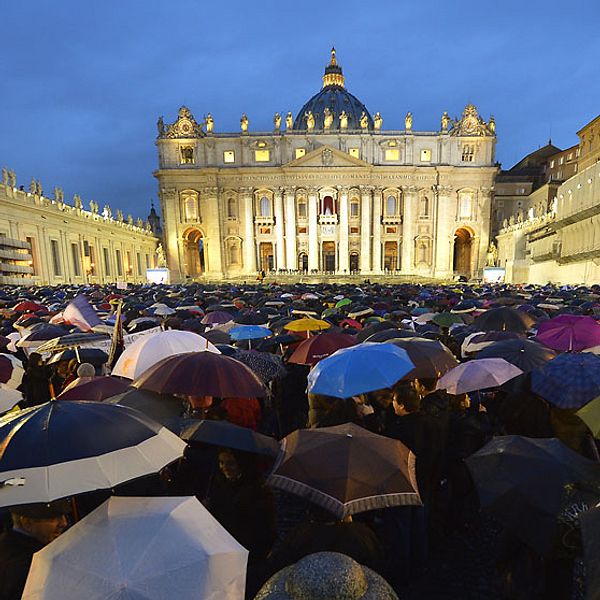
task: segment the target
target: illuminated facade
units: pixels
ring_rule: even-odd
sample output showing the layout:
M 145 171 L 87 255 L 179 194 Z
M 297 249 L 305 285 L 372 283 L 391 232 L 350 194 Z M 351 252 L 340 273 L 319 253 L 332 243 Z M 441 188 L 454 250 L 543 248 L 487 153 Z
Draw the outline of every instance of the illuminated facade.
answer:
M 295 115 L 275 113 L 272 132 L 252 132 L 247 114 L 242 115 L 239 133 L 217 133 L 210 112 L 199 123 L 185 106 L 180 109 L 177 120 L 170 125 L 158 120 L 158 183 L 168 264 L 172 280 L 213 279 L 252 276 L 261 270 L 279 273 L 376 274 L 390 273 L 447 279 L 457 274 L 477 277 L 485 265 L 489 240 L 491 201 L 495 172 L 495 124 L 492 117 L 486 124 L 472 104 L 465 108 L 460 119 L 452 119 L 444 112 L 438 131 L 413 131 L 413 114 L 406 114 L 404 131 L 384 130 L 381 114 L 371 115 L 365 106 L 345 88 L 344 75 L 333 50 L 323 78 L 323 87 Z

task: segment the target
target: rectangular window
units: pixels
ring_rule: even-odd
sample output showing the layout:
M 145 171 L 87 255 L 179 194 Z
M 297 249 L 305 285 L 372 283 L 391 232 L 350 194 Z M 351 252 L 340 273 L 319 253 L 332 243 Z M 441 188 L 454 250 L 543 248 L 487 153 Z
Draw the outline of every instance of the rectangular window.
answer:
M 123 275 L 123 268 L 121 251 L 118 248 L 115 252 L 116 257 L 117 273 L 118 277 Z
M 26 241 L 30 246 L 30 252 L 31 256 L 30 265 L 33 270 L 33 275 L 37 275 L 38 273 L 36 258 L 36 252 L 35 241 L 33 237 L 26 237 Z
M 146 269 L 150 269 L 150 258 L 148 254 L 145 254 L 145 259 Z
M 141 275 L 142 273 L 142 269 L 141 254 L 139 253 L 138 252 L 136 256 L 137 266 L 137 271 L 138 275 Z
M 469 144 L 465 144 L 463 147 L 462 152 L 462 162 L 473 162 L 474 158 L 474 146 Z
M 104 267 L 105 273 L 108 277 L 111 274 L 110 267 L 109 253 L 108 248 L 103 248 Z
M 228 151 L 224 151 L 223 154 L 223 159 L 224 163 L 234 163 L 235 161 L 235 153 L 232 149 Z
M 126 267 L 127 271 L 127 275 L 128 275 L 132 274 L 133 268 L 133 266 L 131 252 L 128 251 L 126 255 L 127 259 L 127 263 Z
M 259 233 L 262 234 L 271 234 L 271 228 L 269 227 L 260 227 L 259 229 Z
M 302 157 L 306 155 L 306 149 L 304 148 L 296 148 L 295 151 L 295 159 L 301 158 Z
M 555 162 L 553 159 L 550 163 L 550 168 L 554 168 L 555 164 Z
M 422 149 L 420 153 L 420 158 L 421 162 L 430 162 L 431 160 L 432 154 L 431 149 Z
M 254 154 L 255 158 L 255 162 L 269 162 L 270 160 L 270 150 L 266 149 L 262 150 L 255 150 Z
M 180 164 L 194 164 L 194 147 L 187 145 L 180 147 Z
M 567 156 L 567 160 L 569 161 L 572 160 L 573 156 L 572 152 L 571 154 L 570 152 Z
M 75 276 L 81 276 L 80 255 L 79 250 L 79 243 L 71 243 L 72 256 L 74 271 Z
M 360 149 L 358 148 L 350 148 L 348 151 L 349 155 L 355 158 L 360 159 Z
M 564 157 L 563 155 L 560 159 L 559 164 L 562 165 L 564 164 Z
M 386 149 L 385 152 L 385 160 L 388 161 L 399 161 L 400 159 L 400 153 L 399 149 Z
M 359 203 L 357 202 L 351 202 L 350 207 L 350 216 L 353 217 L 358 217 L 359 215 Z
M 298 229 L 298 233 L 301 234 L 306 234 L 307 232 L 307 228 L 305 227 L 299 227 Z
M 51 240 L 51 250 L 52 256 L 53 272 L 54 276 L 61 276 L 61 263 L 60 258 L 58 240 Z
M 359 227 L 351 227 L 350 229 L 350 233 L 353 234 L 359 234 Z
M 386 233 L 389 234 L 394 234 L 397 232 L 397 228 L 395 227 L 386 227 Z

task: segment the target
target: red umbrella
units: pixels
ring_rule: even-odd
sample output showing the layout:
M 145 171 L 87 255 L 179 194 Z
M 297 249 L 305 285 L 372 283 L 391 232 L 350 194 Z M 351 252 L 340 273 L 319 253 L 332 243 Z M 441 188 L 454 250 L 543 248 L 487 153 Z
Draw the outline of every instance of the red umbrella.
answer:
M 98 377 L 81 377 L 76 379 L 65 388 L 57 398 L 59 400 L 96 401 L 102 401 L 106 399 L 125 392 L 130 389 L 129 382 L 115 377 L 107 376 L 102 376 Z
M 339 349 L 355 345 L 356 341 L 353 336 L 340 333 L 328 333 L 326 332 L 312 337 L 301 342 L 296 348 L 288 361 L 292 363 L 315 366 L 320 360 L 329 356 Z
M 24 301 L 17 304 L 13 309 L 14 311 L 19 312 L 35 312 L 41 310 L 48 310 L 43 305 L 36 303 L 32 301 Z
M 339 323 L 339 326 L 343 328 L 346 327 L 354 328 L 358 330 L 360 330 L 363 328 L 362 324 L 355 320 L 356 319 L 346 318 Z
M 227 356 L 210 352 L 189 352 L 168 357 L 155 364 L 134 381 L 132 386 L 141 389 L 151 390 L 159 393 L 192 395 L 199 396 L 234 397 L 252 398 L 265 396 L 266 392 L 259 378 L 245 365 L 239 361 Z

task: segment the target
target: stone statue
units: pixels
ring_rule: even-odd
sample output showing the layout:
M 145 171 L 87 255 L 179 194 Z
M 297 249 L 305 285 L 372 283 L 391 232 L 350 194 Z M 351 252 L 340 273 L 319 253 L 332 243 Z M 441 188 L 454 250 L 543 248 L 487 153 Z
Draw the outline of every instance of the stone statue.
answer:
M 163 247 L 161 243 L 159 243 L 156 250 L 157 260 L 157 266 L 160 268 L 164 268 L 167 266 L 166 255 Z
M 37 192 L 37 184 L 35 178 L 32 177 L 29 187 L 29 192 L 33 194 L 36 194 Z
M 249 121 L 247 116 L 244 112 L 240 120 L 241 129 L 242 133 L 247 133 L 248 131 Z
M 94 213 L 94 215 L 98 214 L 99 208 L 98 204 L 94 200 L 90 200 L 90 209 L 93 215 Z
M 412 131 L 413 117 L 411 112 L 410 111 L 406 113 L 405 122 L 405 130 L 408 132 Z
M 343 110 L 341 114 L 339 115 L 340 125 L 340 129 L 347 129 L 348 127 L 348 116 L 344 110 Z
M 282 119 L 282 118 L 279 112 L 276 112 L 274 116 L 273 123 L 274 121 L 274 128 L 276 132 L 279 132 L 281 127 Z
M 332 112 L 327 106 L 324 110 L 324 129 L 326 130 L 330 129 L 332 124 L 333 124 L 334 117 Z
M 2 182 L 4 185 L 8 185 L 8 172 L 6 168 L 4 166 L 2 169 Z
M 14 171 L 15 170 L 10 169 L 8 173 L 8 185 L 12 187 L 16 187 L 16 175 Z
M 124 216 L 122 210 L 118 209 L 117 208 L 116 215 L 117 221 L 122 223 L 124 220 Z
M 111 219 L 112 217 L 112 211 L 109 205 L 107 204 L 105 204 L 103 210 L 103 217 L 107 219 Z
M 288 112 L 286 115 L 286 128 L 287 130 L 291 130 L 293 126 L 293 117 L 291 112 Z
M 41 183 L 39 180 L 36 180 L 36 192 L 39 196 L 43 196 L 43 191 Z
M 489 129 L 492 134 L 495 134 L 496 128 L 495 119 L 493 115 L 491 115 L 488 123 L 488 127 Z
M 160 116 L 157 122 L 158 137 L 163 137 L 165 134 L 165 126 L 163 116 Z
M 205 121 L 206 133 L 212 133 L 214 129 L 214 121 L 211 114 L 212 113 L 208 113 L 205 118 Z
M 380 131 L 382 127 L 383 120 L 381 116 L 379 111 L 375 114 L 374 119 L 374 126 L 375 130 Z
M 441 118 L 441 129 L 443 132 L 447 132 L 448 130 L 450 119 L 447 111 L 444 111 L 444 112 Z
M 368 128 L 368 118 L 365 112 L 363 111 L 361 115 L 359 123 L 362 130 L 367 130 Z
M 77 194 L 76 193 L 73 197 L 74 205 L 76 209 L 81 210 L 83 206 L 82 200 L 80 196 Z
M 314 129 L 315 125 L 315 120 L 312 111 L 309 111 L 305 113 L 305 115 L 307 128 L 310 132 Z
M 486 266 L 491 267 L 495 267 L 497 264 L 498 255 L 498 251 L 496 247 L 494 242 L 492 241 L 489 245 L 486 257 Z
M 132 215 L 130 214 L 128 214 L 127 219 L 127 223 L 129 226 L 133 226 L 134 224 L 134 219 Z
M 144 224 L 142 219 L 139 216 L 136 221 L 136 225 L 138 228 L 143 229 Z

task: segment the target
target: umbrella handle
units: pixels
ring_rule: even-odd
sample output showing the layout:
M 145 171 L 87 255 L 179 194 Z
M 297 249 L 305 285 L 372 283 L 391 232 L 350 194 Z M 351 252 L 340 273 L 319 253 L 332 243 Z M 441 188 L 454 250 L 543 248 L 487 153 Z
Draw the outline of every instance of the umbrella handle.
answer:
M 70 500 L 71 508 L 74 524 L 78 522 L 80 518 L 78 507 L 76 500 L 76 499 L 73 495 Z
M 598 450 L 597 446 L 592 436 L 587 435 L 586 437 L 595 461 L 599 463 L 600 463 L 600 454 Z

